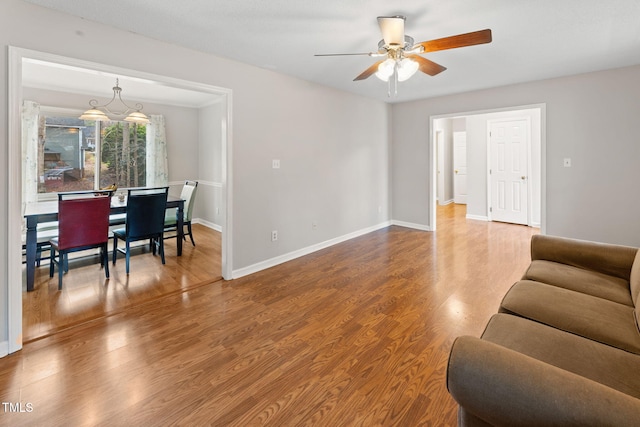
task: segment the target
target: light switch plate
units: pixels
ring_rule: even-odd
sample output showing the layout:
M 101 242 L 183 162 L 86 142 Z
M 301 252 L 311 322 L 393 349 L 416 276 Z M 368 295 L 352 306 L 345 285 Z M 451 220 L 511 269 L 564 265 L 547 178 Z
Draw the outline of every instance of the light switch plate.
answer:
M 571 158 L 564 158 L 564 164 L 563 162 L 564 167 L 571 167 Z

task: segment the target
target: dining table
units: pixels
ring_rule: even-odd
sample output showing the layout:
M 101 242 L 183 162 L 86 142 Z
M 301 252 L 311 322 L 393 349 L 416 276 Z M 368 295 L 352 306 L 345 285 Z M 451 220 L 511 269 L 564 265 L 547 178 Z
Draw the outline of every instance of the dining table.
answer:
M 45 201 L 29 203 L 26 204 L 24 216 L 26 221 L 26 237 L 25 241 L 26 253 L 26 285 L 29 292 L 34 290 L 37 244 L 37 228 L 39 223 L 58 221 L 58 200 L 54 201 Z M 176 208 L 177 234 L 177 255 L 182 256 L 183 230 L 183 220 L 184 200 L 179 197 L 169 195 L 167 199 L 166 208 Z M 127 205 L 126 198 L 120 198 L 115 196 L 111 198 L 110 216 L 125 213 Z M 121 223 L 124 224 L 124 218 Z

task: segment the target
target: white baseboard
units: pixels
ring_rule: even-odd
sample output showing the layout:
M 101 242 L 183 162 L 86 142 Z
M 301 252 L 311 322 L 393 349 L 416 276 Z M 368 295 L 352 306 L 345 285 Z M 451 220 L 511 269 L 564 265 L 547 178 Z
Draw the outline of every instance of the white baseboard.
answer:
M 267 269 L 272 267 L 315 252 L 326 248 L 346 241 L 369 233 L 390 226 L 391 222 L 387 221 L 376 225 L 341 236 L 282 255 L 242 268 L 232 271 L 232 278 L 235 279 Z
M 407 222 L 395 220 L 392 220 L 391 223 L 393 225 L 420 230 L 423 231 L 432 231 L 430 227 L 426 225 Z
M 465 219 L 469 219 L 483 221 L 489 221 L 489 220 L 488 216 L 472 215 L 467 214 Z
M 200 224 L 219 232 L 222 232 L 222 228 L 220 225 L 207 221 L 197 218 L 192 218 L 192 223 L 195 224 Z
M 452 199 L 449 200 L 445 201 L 442 203 L 441 204 L 438 200 L 438 203 L 439 205 L 444 206 L 454 203 L 454 200 Z

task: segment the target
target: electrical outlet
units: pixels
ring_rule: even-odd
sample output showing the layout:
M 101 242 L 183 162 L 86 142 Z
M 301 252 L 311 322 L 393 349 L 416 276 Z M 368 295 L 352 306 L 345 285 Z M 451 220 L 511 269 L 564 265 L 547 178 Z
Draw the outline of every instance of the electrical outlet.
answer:
M 280 160 L 278 159 L 273 159 L 272 162 L 272 168 L 275 169 L 279 169 L 280 167 Z
M 271 233 L 271 241 L 274 242 L 278 240 L 278 232 L 277 230 L 273 230 Z

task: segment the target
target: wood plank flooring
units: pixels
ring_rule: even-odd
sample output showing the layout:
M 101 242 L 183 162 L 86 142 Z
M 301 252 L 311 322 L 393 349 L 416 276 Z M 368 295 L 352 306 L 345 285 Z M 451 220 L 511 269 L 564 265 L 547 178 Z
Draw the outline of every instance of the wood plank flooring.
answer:
M 238 280 L 215 282 L 128 307 L 115 314 L 88 322 L 27 344 L 22 351 L 0 360 L 0 401 L 30 404 L 31 412 L 0 414 L 0 425 L 128 426 L 201 425 L 226 426 L 424 426 L 456 425 L 456 406 L 445 386 L 446 363 L 452 341 L 460 334 L 479 335 L 509 286 L 521 276 L 529 261 L 529 239 L 537 230 L 526 227 L 464 219 L 464 206 L 451 205 L 439 208 L 438 231 L 433 233 L 392 226 Z
M 34 292 L 23 292 L 23 340 L 27 342 L 91 320 L 113 314 L 135 305 L 221 279 L 221 233 L 199 224 L 194 224 L 193 229 L 196 246 L 192 246 L 189 238 L 183 243 L 183 255 L 177 258 L 175 239 L 165 239 L 165 266 L 161 264 L 160 257 L 152 255 L 147 246 L 135 250 L 131 258 L 130 275 L 125 274 L 125 256 L 119 255 L 115 266 L 110 263 L 110 278 L 106 279 L 96 256 L 91 256 L 72 262 L 69 273 L 64 275 L 62 291 L 58 291 L 57 269 L 53 278 L 49 278 L 49 267 L 46 261 L 36 270 Z

